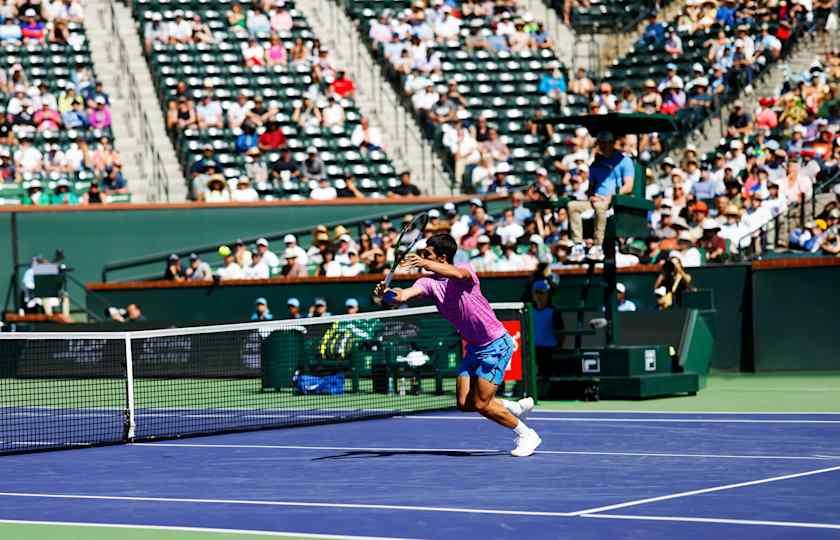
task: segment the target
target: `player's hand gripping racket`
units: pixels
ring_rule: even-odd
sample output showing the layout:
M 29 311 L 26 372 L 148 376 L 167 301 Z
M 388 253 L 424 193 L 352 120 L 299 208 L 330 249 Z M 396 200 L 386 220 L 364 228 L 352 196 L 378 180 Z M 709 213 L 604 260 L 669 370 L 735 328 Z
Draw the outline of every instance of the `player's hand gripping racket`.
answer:
M 391 305 L 395 303 L 396 295 L 394 291 L 388 290 L 399 266 L 407 255 L 410 253 L 419 240 L 423 238 L 423 232 L 428 222 L 428 214 L 424 212 L 415 217 L 412 221 L 405 224 L 402 229 L 395 243 L 396 252 L 391 268 L 385 279 L 375 290 L 374 296 L 378 296 L 377 291 L 385 291 L 381 298 L 384 305 Z M 404 243 L 404 238 L 411 238 L 410 242 Z

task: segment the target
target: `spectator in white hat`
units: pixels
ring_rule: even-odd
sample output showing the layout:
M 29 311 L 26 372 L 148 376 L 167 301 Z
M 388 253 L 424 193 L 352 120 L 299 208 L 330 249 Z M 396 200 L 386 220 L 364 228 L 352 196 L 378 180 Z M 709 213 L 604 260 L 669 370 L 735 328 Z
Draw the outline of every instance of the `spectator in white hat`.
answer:
M 308 265 L 308 256 L 306 251 L 302 247 L 298 245 L 296 236 L 292 234 L 286 234 L 283 239 L 287 252 L 291 251 L 297 254 L 297 262 L 304 266 Z
M 298 262 L 298 252 L 288 249 L 284 253 L 285 264 L 281 269 L 281 274 L 285 277 L 293 278 L 296 277 L 305 277 L 308 275 L 306 267 Z
M 300 307 L 300 302 L 298 298 L 292 297 L 287 300 L 288 318 L 293 319 L 298 319 L 302 317 Z
M 345 302 L 345 308 L 346 314 L 354 314 L 358 313 L 360 309 L 358 300 L 354 298 L 348 298 Z
M 617 311 L 622 312 L 633 312 L 637 310 L 635 303 L 634 303 L 626 298 L 626 288 L 624 284 L 620 282 L 616 284 L 617 302 Z
M 366 272 L 366 265 L 360 261 L 358 250 L 355 246 L 348 248 L 346 255 L 347 254 L 348 263 L 342 266 L 342 276 L 349 277 L 354 277 Z
M 253 321 L 260 321 L 273 320 L 273 316 L 269 309 L 267 300 L 264 297 L 260 297 L 255 300 L 255 310 L 252 314 L 250 318 Z
M 262 254 L 258 251 L 254 251 L 251 256 L 251 265 L 245 269 L 245 274 L 248 279 L 270 279 L 270 270 L 267 264 L 262 259 Z
M 540 262 L 551 263 L 551 255 L 545 246 L 543 238 L 537 234 L 532 234 L 529 239 L 528 251 L 523 256 L 528 270 L 534 270 Z
M 257 251 L 262 255 L 262 259 L 269 268 L 276 268 L 281 266 L 281 262 L 275 253 L 269 249 L 269 243 L 266 238 L 261 238 L 256 241 Z
M 350 261 L 348 252 L 356 247 L 355 243 L 350 235 L 345 233 L 340 235 L 337 240 L 338 246 L 335 255 L 335 260 L 342 265 L 349 265 Z
M 309 317 L 327 317 L 332 315 L 328 310 L 327 303 L 325 299 L 321 297 L 316 298 L 313 304 L 309 309 Z
M 337 198 L 338 196 L 337 190 L 330 184 L 329 179 L 325 177 L 321 177 L 318 181 L 317 186 L 311 190 L 309 195 L 312 200 L 332 200 Z
M 252 202 L 259 201 L 259 195 L 252 185 L 250 179 L 246 176 L 241 176 L 237 181 L 235 189 L 232 190 L 230 194 L 231 201 L 238 202 Z
M 491 248 L 490 238 L 485 234 L 480 234 L 477 239 L 477 249 L 471 257 L 470 262 L 476 272 L 484 272 L 491 271 L 495 266 L 498 260 L 498 256 Z

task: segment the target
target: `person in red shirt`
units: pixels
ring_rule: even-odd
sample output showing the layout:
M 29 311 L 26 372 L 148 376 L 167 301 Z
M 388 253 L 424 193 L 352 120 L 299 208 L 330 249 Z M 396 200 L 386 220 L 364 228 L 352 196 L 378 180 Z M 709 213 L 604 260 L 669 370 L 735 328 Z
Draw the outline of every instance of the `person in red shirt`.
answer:
M 23 22 L 20 24 L 22 35 L 25 41 L 31 40 L 40 42 L 44 42 L 46 32 L 44 23 L 36 19 L 36 13 L 34 9 L 30 8 L 24 12 Z
M 338 71 L 335 79 L 331 86 L 332 91 L 339 96 L 343 98 L 350 98 L 354 97 L 355 89 L 355 85 L 353 81 L 346 77 L 345 71 Z
M 286 147 L 287 143 L 285 135 L 280 127 L 279 121 L 271 120 L 266 125 L 265 131 L 259 136 L 258 145 L 261 151 L 266 151 L 275 150 L 281 148 Z

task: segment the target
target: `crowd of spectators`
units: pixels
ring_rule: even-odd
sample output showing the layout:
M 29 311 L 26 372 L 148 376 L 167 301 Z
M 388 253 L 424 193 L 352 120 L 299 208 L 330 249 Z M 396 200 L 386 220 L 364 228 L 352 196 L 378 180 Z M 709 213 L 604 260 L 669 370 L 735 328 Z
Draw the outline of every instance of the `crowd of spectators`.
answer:
M 212 145 L 204 145 L 201 157 L 189 165 L 190 197 L 194 200 L 210 202 L 243 201 L 255 200 L 275 190 L 299 193 L 303 196 L 323 200 L 342 197 L 363 197 L 353 177 L 337 179 L 326 171 L 319 147 L 309 147 L 304 155 L 288 151 L 288 137 L 305 133 L 310 140 L 314 135 L 329 137 L 347 136 L 355 149 L 363 156 L 380 159 L 386 146 L 381 131 L 364 116 L 348 123 L 348 107 L 352 107 L 356 91 L 355 81 L 337 63 L 333 52 L 316 38 L 289 37 L 289 30 L 298 23 L 282 1 L 256 1 L 252 4 L 233 3 L 225 16 L 226 30 L 210 35 L 217 42 L 240 43 L 243 67 L 254 74 L 289 71 L 308 81 L 299 98 L 288 100 L 269 98 L 250 91 L 242 91 L 229 100 L 217 89 L 213 78 L 206 79 L 203 87 L 191 88 L 185 80 L 178 81 L 166 104 L 166 126 L 176 144 L 184 131 L 232 130 L 233 150 L 244 162 L 244 174 L 231 178 L 227 177 Z M 200 21 L 187 22 L 188 13 L 174 12 L 181 15 L 174 21 L 163 21 L 159 13 L 153 13 L 145 33 L 150 53 L 181 43 L 195 43 Z M 175 27 L 183 28 L 182 37 L 177 37 Z M 415 188 L 407 195 L 415 195 Z
M 0 117 L 0 183 L 22 185 L 26 192 L 21 202 L 34 205 L 98 204 L 106 202 L 109 195 L 127 193 L 127 183 L 122 173 L 120 156 L 112 147 L 110 137 L 111 115 L 109 97 L 86 63 L 78 60 L 65 79 L 33 78 L 21 62 L 0 70 L 0 100 L 4 106 Z M 49 46 L 66 46 L 74 55 L 84 47 L 85 36 L 80 27 L 85 15 L 78 0 L 59 0 L 40 2 L 13 0 L 0 5 L 0 45 L 25 47 L 26 54 L 38 54 Z M 77 181 L 90 179 L 90 188 L 80 195 L 73 184 Z M 59 140 L 72 140 L 67 145 L 59 145 Z M 88 144 L 92 138 L 98 139 L 96 143 Z
M 774 219 L 793 207 L 800 209 L 815 195 L 815 188 L 838 177 L 840 153 L 838 134 L 840 127 L 840 55 L 829 52 L 824 58 L 817 58 L 805 72 L 792 75 L 777 94 L 758 97 L 753 108 L 737 101 L 725 121 L 726 136 L 715 151 L 703 158 L 691 144 L 686 148 L 680 164 L 669 158 L 662 162 L 659 171 L 649 171 L 647 195 L 655 201 L 657 209 L 651 216 L 651 225 L 659 237 L 678 236 L 684 228 L 681 218 L 690 226 L 702 218 L 708 229 L 713 225 L 704 218 L 713 219 L 720 228 L 717 237 L 724 239 L 728 247 L 705 251 L 707 259 L 717 263 L 747 246 L 760 247 L 767 243 L 768 228 L 780 226 Z M 834 254 L 835 232 L 829 209 L 824 218 L 806 231 L 797 229 L 781 241 L 790 248 Z M 696 229 L 694 241 L 701 232 Z
M 511 153 L 506 142 L 486 116 L 473 117 L 455 78 L 445 79 L 441 48 L 455 42 L 469 54 L 487 53 L 516 55 L 554 49 L 554 45 L 542 23 L 535 20 L 531 13 L 520 9 L 515 3 L 499 1 L 479 2 L 475 1 L 453 2 L 435 0 L 427 4 L 415 3 L 412 7 L 396 11 L 386 10 L 370 24 L 369 36 L 373 43 L 382 47 L 382 52 L 393 73 L 403 81 L 403 89 L 428 134 L 440 133 L 441 143 L 451 154 L 455 179 L 469 191 L 487 192 L 492 186 L 495 169 L 510 170 Z M 561 65 L 555 61 L 548 67 L 558 71 Z M 556 89 L 547 87 L 546 93 Z
M 193 200 L 211 203 L 238 202 L 253 202 L 261 199 L 261 193 L 270 193 L 279 187 L 291 184 L 302 186 L 309 199 L 323 201 L 342 199 L 357 199 L 367 197 L 359 188 L 355 176 L 351 173 L 336 181 L 331 181 L 327 176 L 325 164 L 317 147 L 310 146 L 301 160 L 286 146 L 276 147 L 270 146 L 273 128 L 269 127 L 257 140 L 257 145 L 249 148 L 245 153 L 245 175 L 228 180 L 223 173 L 223 164 L 218 160 L 214 147 L 209 143 L 203 147 L 201 157 L 195 161 L 189 169 L 190 185 L 190 195 Z M 421 195 L 421 191 L 412 181 L 410 170 L 406 170 L 399 173 L 399 183 L 388 190 L 388 195 L 395 197 L 411 197 Z M 367 119 L 363 117 L 359 128 L 365 129 L 368 125 Z M 272 162 L 267 154 L 276 152 L 276 158 Z M 282 131 L 277 130 L 277 134 L 282 137 Z

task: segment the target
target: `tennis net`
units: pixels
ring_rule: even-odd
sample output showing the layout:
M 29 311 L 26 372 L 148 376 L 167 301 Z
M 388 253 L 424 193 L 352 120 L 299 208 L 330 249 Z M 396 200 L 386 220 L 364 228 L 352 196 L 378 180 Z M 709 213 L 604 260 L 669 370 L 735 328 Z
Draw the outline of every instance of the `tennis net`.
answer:
M 455 379 L 463 345 L 457 332 L 431 306 L 344 316 L 130 332 L 76 333 L 0 333 L 0 454 L 99 445 L 237 431 L 346 421 L 452 408 L 455 403 Z M 526 313 L 521 303 L 493 304 L 494 309 L 518 344 L 503 390 L 506 394 L 525 395 L 531 375 Z

